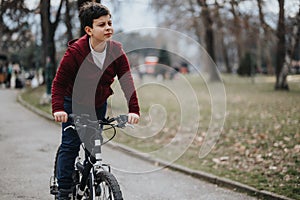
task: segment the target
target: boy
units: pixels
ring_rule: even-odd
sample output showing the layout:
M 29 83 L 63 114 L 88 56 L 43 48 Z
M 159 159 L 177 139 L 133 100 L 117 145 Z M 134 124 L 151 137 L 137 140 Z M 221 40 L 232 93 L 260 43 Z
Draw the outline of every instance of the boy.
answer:
M 88 2 L 82 6 L 79 12 L 79 16 L 82 25 L 86 33 L 83 37 L 69 42 L 67 51 L 61 61 L 52 85 L 52 110 L 53 116 L 56 122 L 62 122 L 62 140 L 58 157 L 58 165 L 57 174 L 59 189 L 58 199 L 70 199 L 69 196 L 72 191 L 72 176 L 75 160 L 78 155 L 79 148 L 82 141 L 73 129 L 64 130 L 70 123 L 68 120 L 68 115 L 78 109 L 84 111 L 90 109 L 92 115 L 94 112 L 98 119 L 104 119 L 107 106 L 107 99 L 113 92 L 110 87 L 114 80 L 115 75 L 119 79 L 121 86 L 128 103 L 129 112 L 128 117 L 128 122 L 132 124 L 138 123 L 139 119 L 139 106 L 137 97 L 133 82 L 127 57 L 121 46 L 121 44 L 111 40 L 113 34 L 113 30 L 110 11 L 104 6 L 98 3 L 92 2 Z

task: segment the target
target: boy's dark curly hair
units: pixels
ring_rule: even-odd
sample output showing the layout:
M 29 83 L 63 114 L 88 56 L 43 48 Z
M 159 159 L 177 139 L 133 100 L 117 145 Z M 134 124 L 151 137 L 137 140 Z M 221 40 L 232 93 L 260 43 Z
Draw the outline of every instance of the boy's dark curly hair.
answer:
M 108 15 L 111 16 L 111 14 L 108 8 L 105 6 L 99 3 L 93 2 L 87 2 L 80 7 L 79 12 L 79 16 L 81 23 L 81 25 L 83 29 L 87 26 L 91 27 L 92 29 L 93 20 L 99 18 L 99 17 Z

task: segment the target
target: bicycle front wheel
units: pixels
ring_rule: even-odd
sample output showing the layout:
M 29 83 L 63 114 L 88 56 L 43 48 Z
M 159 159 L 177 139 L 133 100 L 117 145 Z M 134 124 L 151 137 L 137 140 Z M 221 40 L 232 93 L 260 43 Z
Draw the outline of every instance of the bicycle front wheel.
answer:
M 97 200 L 123 200 L 122 193 L 120 189 L 120 187 L 115 177 L 110 173 L 106 171 L 101 171 L 95 175 L 94 181 L 93 182 L 91 178 L 89 183 L 90 187 L 90 197 Z

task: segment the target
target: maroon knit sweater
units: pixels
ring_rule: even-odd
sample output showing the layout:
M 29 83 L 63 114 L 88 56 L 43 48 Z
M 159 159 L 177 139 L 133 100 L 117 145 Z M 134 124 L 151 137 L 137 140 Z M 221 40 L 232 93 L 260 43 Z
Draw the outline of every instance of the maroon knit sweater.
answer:
M 139 106 L 137 97 L 132 77 L 131 75 L 129 63 L 120 43 L 113 41 L 107 41 L 107 52 L 102 70 L 94 63 L 89 45 L 89 39 L 88 34 L 78 39 L 74 40 L 68 43 L 68 48 L 61 61 L 52 85 L 52 113 L 64 110 L 64 97 L 69 97 L 78 104 L 90 106 L 94 104 L 96 108 L 100 108 L 107 99 L 113 92 L 110 86 L 113 82 L 116 75 L 118 77 L 121 87 L 125 95 L 128 104 L 129 112 L 139 114 Z

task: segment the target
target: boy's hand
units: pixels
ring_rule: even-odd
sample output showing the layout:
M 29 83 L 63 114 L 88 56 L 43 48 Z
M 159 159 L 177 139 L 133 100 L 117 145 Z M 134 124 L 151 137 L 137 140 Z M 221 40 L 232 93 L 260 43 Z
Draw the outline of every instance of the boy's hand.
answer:
M 134 113 L 129 113 L 128 116 L 128 123 L 131 124 L 137 124 L 139 121 L 139 117 L 140 119 L 139 115 L 138 115 Z
M 68 114 L 66 112 L 62 111 L 57 111 L 59 112 L 55 112 L 53 115 L 56 122 L 67 122 L 68 118 Z

